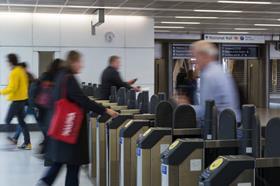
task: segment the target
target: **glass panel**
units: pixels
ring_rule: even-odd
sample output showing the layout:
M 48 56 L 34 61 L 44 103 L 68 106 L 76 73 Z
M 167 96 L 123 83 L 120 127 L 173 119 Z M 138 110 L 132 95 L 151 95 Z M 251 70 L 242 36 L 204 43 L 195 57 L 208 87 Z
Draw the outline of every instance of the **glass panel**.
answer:
M 273 59 L 275 60 L 270 60 L 269 67 L 269 107 L 272 108 L 279 108 L 280 106 L 280 59 Z

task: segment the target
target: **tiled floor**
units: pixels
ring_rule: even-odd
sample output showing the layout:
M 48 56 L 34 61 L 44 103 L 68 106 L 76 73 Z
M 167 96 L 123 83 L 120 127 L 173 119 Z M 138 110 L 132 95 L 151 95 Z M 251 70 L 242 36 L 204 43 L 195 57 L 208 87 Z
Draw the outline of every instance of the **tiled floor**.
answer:
M 15 146 L 9 144 L 6 140 L 6 133 L 0 133 L 0 186 L 34 186 L 36 182 L 44 172 L 46 169 L 43 165 L 43 161 L 38 159 L 33 156 L 33 152 L 31 151 L 18 150 Z M 80 180 L 80 186 L 93 186 L 93 185 L 86 175 L 85 171 L 81 171 Z M 55 186 L 64 186 L 65 170 L 63 170 L 56 181 Z M 37 131 L 36 133 L 31 133 L 32 141 L 34 147 L 40 140 L 40 135 Z

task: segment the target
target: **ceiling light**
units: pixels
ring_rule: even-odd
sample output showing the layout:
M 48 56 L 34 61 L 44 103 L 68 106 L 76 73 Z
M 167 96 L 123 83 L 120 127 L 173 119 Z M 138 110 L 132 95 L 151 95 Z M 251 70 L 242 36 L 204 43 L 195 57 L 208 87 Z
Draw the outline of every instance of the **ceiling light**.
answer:
M 155 32 L 171 32 L 168 30 L 155 30 Z
M 171 28 L 178 29 L 185 28 L 182 26 L 154 26 L 154 28 L 156 28 L 160 29 L 161 28 L 166 29 L 170 28 L 173 29 Z
M 182 19 L 218 19 L 218 17 L 205 17 L 191 16 L 175 16 L 175 18 Z
M 163 21 L 160 23 L 165 24 L 182 24 L 191 25 L 196 24 L 194 25 L 199 24 L 201 23 L 199 22 L 173 22 Z
M 236 10 L 210 10 L 198 9 L 193 10 L 196 12 L 213 12 L 228 13 L 240 13 L 244 11 Z
M 253 24 L 256 26 L 262 26 L 275 27 L 280 27 L 280 24 Z
M 216 33 L 223 34 L 249 34 L 249 32 L 218 32 Z
M 239 31 L 246 30 L 244 31 L 249 30 L 254 30 L 252 31 L 256 30 L 256 31 L 269 30 L 266 28 L 234 28 L 234 30 L 241 30 Z
M 272 4 L 272 2 L 264 2 L 250 1 L 228 1 L 220 0 L 222 1 L 218 1 L 218 3 L 225 3 L 240 4 L 264 4 L 262 5 L 267 4 Z

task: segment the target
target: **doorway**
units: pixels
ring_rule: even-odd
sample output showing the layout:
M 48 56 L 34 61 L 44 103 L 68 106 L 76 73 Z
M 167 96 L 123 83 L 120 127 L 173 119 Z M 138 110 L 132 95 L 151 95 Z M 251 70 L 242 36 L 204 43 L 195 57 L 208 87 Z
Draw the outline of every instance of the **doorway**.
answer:
M 272 108 L 280 108 L 280 59 L 271 59 L 269 65 L 269 107 Z
M 38 71 L 40 77 L 45 71 L 46 71 L 48 67 L 52 62 L 53 61 L 55 56 L 55 52 L 53 51 L 38 51 L 38 60 L 39 58 Z
M 261 98 L 262 94 L 262 74 L 260 74 L 261 70 L 261 60 L 259 59 L 241 59 L 227 58 L 223 58 L 223 64 L 224 70 L 225 70 L 231 74 L 235 82 L 238 89 L 241 104 L 253 104 L 257 106 L 261 105 L 262 101 L 260 98 Z

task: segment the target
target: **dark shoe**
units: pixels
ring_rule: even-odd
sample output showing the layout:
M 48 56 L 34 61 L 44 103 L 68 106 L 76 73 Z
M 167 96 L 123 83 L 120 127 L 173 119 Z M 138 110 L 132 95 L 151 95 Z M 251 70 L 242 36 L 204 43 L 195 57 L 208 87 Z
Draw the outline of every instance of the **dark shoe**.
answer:
M 32 146 L 29 142 L 29 144 L 24 144 L 26 143 L 22 144 L 24 145 L 18 146 L 19 149 L 28 150 L 32 150 Z
M 15 145 L 17 145 L 17 140 L 15 138 L 8 136 L 7 139 L 8 141 Z

